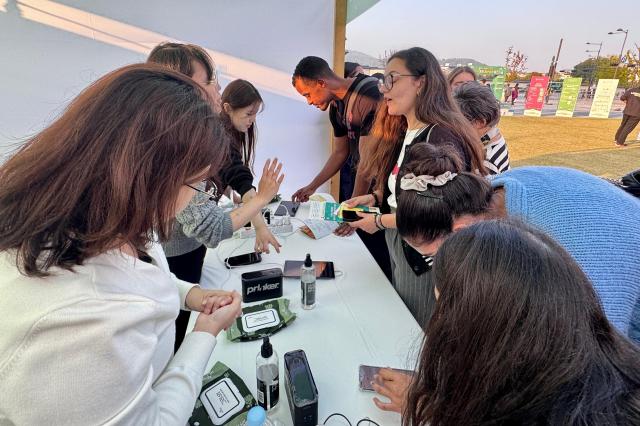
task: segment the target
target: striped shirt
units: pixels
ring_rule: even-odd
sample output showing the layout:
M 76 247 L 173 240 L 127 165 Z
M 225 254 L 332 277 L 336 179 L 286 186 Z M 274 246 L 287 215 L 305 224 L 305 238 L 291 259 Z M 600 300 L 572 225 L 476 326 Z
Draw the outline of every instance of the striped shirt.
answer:
M 510 168 L 508 151 L 505 139 L 504 138 L 497 127 L 493 127 L 482 139 L 483 145 L 485 152 L 485 157 L 484 164 L 490 174 L 498 174 L 506 171 Z

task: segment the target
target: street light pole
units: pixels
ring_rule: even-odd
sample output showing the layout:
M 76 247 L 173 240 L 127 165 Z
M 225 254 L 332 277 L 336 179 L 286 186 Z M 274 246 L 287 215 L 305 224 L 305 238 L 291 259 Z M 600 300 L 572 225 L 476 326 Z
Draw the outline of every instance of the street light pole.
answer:
M 622 62 L 622 56 L 626 42 L 629 30 L 623 30 L 622 28 L 618 28 L 615 32 L 610 32 L 608 33 L 609 35 L 620 34 L 624 33 L 625 35 L 621 49 L 619 57 L 619 63 L 616 67 L 613 78 L 615 79 L 617 75 L 617 73 L 619 66 Z

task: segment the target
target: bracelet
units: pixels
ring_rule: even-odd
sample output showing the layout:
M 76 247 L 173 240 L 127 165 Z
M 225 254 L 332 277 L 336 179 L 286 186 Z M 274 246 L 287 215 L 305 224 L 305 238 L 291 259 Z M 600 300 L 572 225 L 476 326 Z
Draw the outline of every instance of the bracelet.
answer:
M 382 217 L 382 214 L 378 213 L 376 213 L 374 217 L 374 221 L 376 226 L 378 229 L 379 230 L 383 230 L 387 228 L 383 225 L 381 217 Z
M 369 194 L 373 196 L 375 203 L 374 201 L 374 206 L 378 206 L 379 204 L 379 200 L 377 194 L 376 195 L 375 191 L 373 191 Z

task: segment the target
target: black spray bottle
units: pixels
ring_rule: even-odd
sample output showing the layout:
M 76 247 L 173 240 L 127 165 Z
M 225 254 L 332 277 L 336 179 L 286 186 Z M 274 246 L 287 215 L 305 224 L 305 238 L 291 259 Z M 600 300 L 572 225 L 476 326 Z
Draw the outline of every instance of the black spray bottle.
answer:
M 279 366 L 277 353 L 273 349 L 268 337 L 264 337 L 260 352 L 257 356 L 256 365 L 257 387 L 258 404 L 268 411 L 277 405 L 279 398 Z

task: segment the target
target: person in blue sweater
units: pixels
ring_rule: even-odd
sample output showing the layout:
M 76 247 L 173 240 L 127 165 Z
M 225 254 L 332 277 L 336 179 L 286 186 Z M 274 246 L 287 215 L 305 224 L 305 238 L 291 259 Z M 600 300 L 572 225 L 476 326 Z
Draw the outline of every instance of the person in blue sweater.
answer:
M 424 256 L 432 256 L 449 235 L 459 229 L 482 220 L 510 217 L 515 217 L 547 233 L 566 249 L 577 262 L 593 284 L 602 304 L 607 317 L 620 332 L 636 342 L 640 342 L 640 259 L 637 248 L 640 231 L 640 201 L 622 190 L 599 178 L 580 171 L 566 168 L 537 166 L 516 168 L 488 179 L 469 172 L 464 172 L 456 151 L 446 146 L 437 147 L 422 144 L 410 150 L 410 160 L 401 172 L 401 195 L 398 202 L 397 222 L 398 230 L 403 239 Z

